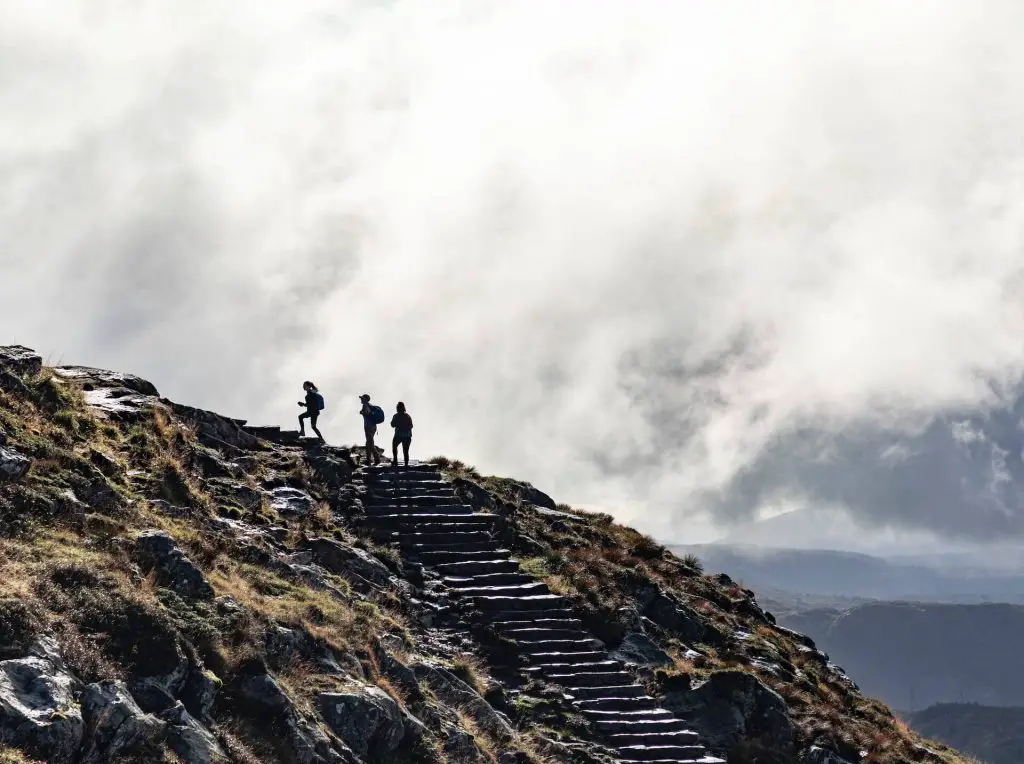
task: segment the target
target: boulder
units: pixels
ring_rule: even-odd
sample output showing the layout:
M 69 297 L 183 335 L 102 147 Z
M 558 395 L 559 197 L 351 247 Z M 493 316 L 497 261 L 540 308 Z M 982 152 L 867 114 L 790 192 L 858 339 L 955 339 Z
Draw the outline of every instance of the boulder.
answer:
M 167 744 L 184 764 L 219 764 L 228 762 L 229 758 L 209 730 L 187 712 L 180 702 L 161 715 L 167 725 Z
M 170 407 L 175 414 L 193 424 L 198 432 L 200 442 L 219 451 L 237 452 L 263 450 L 264 446 L 260 439 L 253 435 L 244 431 L 237 422 L 212 412 L 175 403 L 166 399 L 160 401 Z
M 31 376 L 39 374 L 42 369 L 42 359 L 31 349 L 18 345 L 0 346 L 0 367 L 20 376 Z
M 212 709 L 222 684 L 221 680 L 212 672 L 199 666 L 192 666 L 179 697 L 189 712 L 196 717 L 204 722 L 210 722 L 212 718 Z
M 269 490 L 268 494 L 272 508 L 282 515 L 303 517 L 309 515 L 315 507 L 315 500 L 304 490 L 283 486 Z
M 636 631 L 627 634 L 617 648 L 611 653 L 611 657 L 627 665 L 651 668 L 664 666 L 672 663 L 671 657 L 663 650 L 645 633 Z
M 449 761 L 470 764 L 484 764 L 488 761 L 477 746 L 474 737 L 458 725 L 446 723 L 442 725 L 443 750 Z
M 833 751 L 819 745 L 813 745 L 800 757 L 800 764 L 852 764 L 847 759 L 843 758 Z
M 378 587 L 387 585 L 392 575 L 388 568 L 376 558 L 364 550 L 349 546 L 330 538 L 321 537 L 310 539 L 309 547 L 318 563 L 331 572 L 350 578 L 356 576 Z
M 236 480 L 223 478 L 213 478 L 208 481 L 208 488 L 224 500 L 232 502 L 247 510 L 256 510 L 260 508 L 263 498 L 262 492 L 250 486 Z
M 274 669 L 279 670 L 289 665 L 298 650 L 300 642 L 299 636 L 294 630 L 274 624 L 270 624 L 264 633 L 263 638 L 264 647 L 268 661 Z
M 64 378 L 73 379 L 95 386 L 124 389 L 143 396 L 157 397 L 159 394 L 155 386 L 151 383 L 134 375 L 94 368 L 78 366 L 61 366 L 54 369 L 57 375 Z
M 460 497 L 476 510 L 491 509 L 495 508 L 495 502 L 490 493 L 476 483 L 464 478 L 455 478 L 453 481 L 453 486 Z
M 106 680 L 102 682 L 88 685 L 82 695 L 81 706 L 86 727 L 85 744 L 79 764 L 100 764 L 113 760 L 123 753 L 133 751 L 160 740 L 165 732 L 165 724 L 154 716 L 144 713 L 135 702 L 123 682 Z
M 459 708 L 471 718 L 483 730 L 493 737 L 503 740 L 511 739 L 514 735 L 513 729 L 509 721 L 482 698 L 475 690 L 444 667 L 430 662 L 421 661 L 410 666 L 419 681 L 425 681 L 437 698 L 450 706 Z
M 727 751 L 742 741 L 755 740 L 773 750 L 787 752 L 792 750 L 795 737 L 795 728 L 782 697 L 759 681 L 754 675 L 740 671 L 730 670 L 714 673 L 704 682 L 690 691 L 667 692 L 662 700 L 663 706 L 692 725 L 712 750 Z
M 24 658 L 0 661 L 0 739 L 52 764 L 72 764 L 83 738 L 85 724 L 74 696 L 81 684 L 67 669 L 53 640 L 44 636 L 29 649 L 30 655 Z
M 339 488 L 350 480 L 353 470 L 346 452 L 346 456 L 335 455 L 315 445 L 305 456 L 305 461 L 319 478 L 329 487 L 333 489 Z
M 257 673 L 240 678 L 237 685 L 237 693 L 244 702 L 255 709 L 270 716 L 276 715 L 285 711 L 291 707 L 291 700 L 273 677 L 265 673 Z
M 548 495 L 528 483 L 525 483 L 521 485 L 521 497 L 523 501 L 550 510 L 555 510 L 557 506 L 554 500 Z
M 279 730 L 286 764 L 348 764 L 356 761 L 347 748 L 339 751 L 328 736 L 314 723 L 302 716 L 279 684 L 256 664 L 243 669 L 243 673 L 234 680 L 231 689 L 238 701 L 261 723 L 273 724 Z
M 701 643 L 716 646 L 724 644 L 726 640 L 723 635 L 689 606 L 679 601 L 656 586 L 645 586 L 636 595 L 643 607 L 642 614 L 674 636 L 689 644 Z
M 31 460 L 13 449 L 0 446 L 0 483 L 7 482 L 12 482 L 20 479 L 28 470 L 31 465 Z
M 14 394 L 23 398 L 29 398 L 31 393 L 28 387 L 20 377 L 5 368 L 0 367 L 0 389 Z
M 191 599 L 211 599 L 214 594 L 213 589 L 195 564 L 180 550 L 172 537 L 164 531 L 156 530 L 148 530 L 143 532 L 136 538 L 135 547 L 137 554 L 149 568 L 155 568 L 158 573 L 158 582 L 182 596 Z
M 409 727 L 415 729 L 419 722 L 413 723 L 396 701 L 381 689 L 375 686 L 354 684 L 344 691 L 320 693 L 316 699 L 322 716 L 327 725 L 359 755 L 365 758 L 372 753 L 374 758 L 383 758 L 395 754 L 406 740 Z

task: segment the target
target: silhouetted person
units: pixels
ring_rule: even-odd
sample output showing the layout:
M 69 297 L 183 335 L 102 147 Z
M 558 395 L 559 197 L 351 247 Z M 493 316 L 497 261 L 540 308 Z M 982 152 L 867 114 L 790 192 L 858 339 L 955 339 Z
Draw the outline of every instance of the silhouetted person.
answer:
M 306 412 L 298 416 L 300 437 L 305 435 L 304 421 L 307 417 L 310 421 L 310 426 L 321 442 L 326 442 L 317 427 L 317 422 L 319 414 L 323 406 L 323 399 L 314 383 L 310 381 L 305 381 L 302 386 L 305 391 L 305 400 L 298 403 L 299 407 L 306 407 Z
M 378 407 L 370 404 L 370 397 L 367 393 L 360 396 L 361 405 L 360 413 L 363 418 L 366 441 L 366 464 L 380 464 L 380 456 L 376 451 L 374 444 L 374 439 L 378 423 L 383 420 L 383 411 Z
M 404 402 L 398 402 L 396 407 L 397 411 L 392 417 L 391 425 L 395 430 L 392 446 L 393 450 L 393 465 L 397 467 L 398 461 L 398 445 L 402 446 L 404 457 L 404 465 L 407 469 L 409 462 L 409 450 L 411 442 L 413 423 L 410 415 L 406 411 Z

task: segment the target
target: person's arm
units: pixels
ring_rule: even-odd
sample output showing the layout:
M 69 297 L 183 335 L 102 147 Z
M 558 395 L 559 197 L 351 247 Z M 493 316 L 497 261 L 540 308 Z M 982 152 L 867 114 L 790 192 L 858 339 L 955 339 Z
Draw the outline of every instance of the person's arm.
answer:
M 410 431 L 413 427 L 413 422 L 411 416 L 407 415 L 407 419 L 408 427 Z
M 399 425 L 397 425 L 398 414 L 392 416 L 392 418 L 390 424 L 393 427 L 391 428 L 395 428 Z

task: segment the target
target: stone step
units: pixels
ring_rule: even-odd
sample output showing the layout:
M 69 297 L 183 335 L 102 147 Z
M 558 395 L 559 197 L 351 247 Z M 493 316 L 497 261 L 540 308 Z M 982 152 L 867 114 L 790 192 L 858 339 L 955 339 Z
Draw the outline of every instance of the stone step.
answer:
M 425 543 L 412 543 L 404 541 L 400 542 L 402 550 L 412 555 L 439 551 L 446 552 L 461 552 L 465 553 L 476 552 L 492 552 L 496 550 L 496 545 L 493 541 L 465 542 L 456 541 Z
M 425 525 L 448 526 L 472 526 L 491 527 L 499 519 L 497 515 L 478 513 L 445 513 L 428 512 L 424 513 L 407 513 L 369 514 L 357 519 L 358 524 L 365 527 L 402 529 L 419 527 Z
M 533 618 L 526 620 L 492 621 L 492 625 L 504 634 L 511 630 L 515 630 L 525 628 L 557 628 L 569 629 L 573 628 L 582 629 L 582 622 L 577 618 L 569 617 L 567 618 Z
M 558 674 L 564 674 L 576 672 L 593 672 L 624 671 L 624 666 L 618 661 L 609 660 L 599 661 L 581 661 L 575 662 L 570 659 L 556 662 L 549 662 L 539 663 L 531 660 L 531 665 L 526 671 L 534 673 L 539 673 L 543 675 Z
M 257 437 L 263 437 L 279 435 L 282 429 L 278 426 L 255 426 L 243 425 L 242 428 L 243 431 Z
M 447 490 L 443 491 L 438 490 L 427 493 L 419 491 L 413 492 L 395 491 L 383 492 L 378 491 L 365 493 L 362 497 L 365 506 L 375 506 L 398 502 L 403 502 L 420 506 L 427 506 L 439 504 L 445 504 L 460 503 L 459 497 Z
M 625 718 L 619 719 L 593 720 L 594 726 L 601 731 L 607 733 L 646 732 L 686 730 L 685 723 L 677 719 L 664 719 L 638 720 Z
M 681 761 L 690 762 L 699 760 L 705 753 L 703 746 L 658 745 L 652 746 L 637 745 L 635 746 L 626 746 L 618 750 L 618 757 L 620 762 L 634 762 Z
M 579 639 L 592 638 L 591 634 L 580 628 L 522 627 L 502 629 L 504 635 L 518 642 L 531 642 L 555 639 Z
M 457 503 L 457 497 L 449 493 L 441 495 L 405 494 L 394 493 L 379 497 L 370 495 L 363 497 L 364 506 L 382 507 L 391 506 L 409 506 L 422 507 L 445 506 Z
M 547 585 L 539 582 L 532 582 L 525 584 L 514 584 L 487 586 L 450 587 L 453 593 L 465 597 L 494 596 L 503 596 L 516 597 L 540 595 L 550 593 Z
M 538 666 L 577 662 L 584 663 L 605 661 L 608 657 L 608 653 L 603 650 L 592 650 L 568 653 L 555 651 L 551 652 L 529 653 L 528 657 L 530 666 Z
M 610 720 L 643 721 L 652 721 L 673 720 L 677 719 L 668 711 L 659 707 L 648 709 L 606 710 L 591 710 L 582 711 L 591 721 Z
M 605 670 L 606 671 L 588 672 L 553 673 L 547 673 L 546 678 L 550 681 L 570 689 L 580 687 L 604 687 L 615 686 L 633 681 L 633 677 L 626 672 Z M 588 715 L 604 714 L 605 712 L 590 711 Z M 618 712 L 607 712 L 608 713 L 620 713 Z
M 673 758 L 643 759 L 629 758 L 629 753 L 624 756 L 617 757 L 616 761 L 622 764 L 636 764 L 641 761 L 644 764 L 726 764 L 726 760 L 705 754 L 698 758 L 689 757 L 685 758 L 671 757 Z
M 390 473 L 404 474 L 413 473 L 431 473 L 440 475 L 440 472 L 436 465 L 425 463 L 411 461 L 408 467 L 401 466 L 396 469 L 392 464 L 363 465 L 356 470 L 357 474 L 370 475 L 376 475 Z
M 526 612 L 513 610 L 503 610 L 487 611 L 480 614 L 482 619 L 496 625 L 503 625 L 517 623 L 523 624 L 532 622 L 536 619 L 561 619 L 572 618 L 575 614 L 573 610 L 565 607 L 548 607 L 548 608 Z
M 606 697 L 589 700 L 583 700 L 575 701 L 574 705 L 582 712 L 590 710 L 618 711 L 651 710 L 659 708 L 657 701 L 649 696 L 642 697 Z
M 520 653 L 534 655 L 540 653 L 544 654 L 553 653 L 593 652 L 600 644 L 594 639 L 582 639 L 578 640 L 547 640 L 539 642 L 525 643 L 517 643 L 517 648 Z
M 625 746 L 652 746 L 669 745 L 700 746 L 697 732 L 687 729 L 667 732 L 639 733 L 624 733 L 612 734 L 607 736 L 608 741 L 617 748 L 621 748 Z
M 490 540 L 489 527 L 468 524 L 462 525 L 452 525 L 426 524 L 422 526 L 402 530 L 390 528 L 369 528 L 367 531 L 372 538 L 379 543 L 399 543 L 403 540 L 407 540 L 414 534 L 427 534 L 439 537 L 445 535 L 468 533 L 481 533 Z
M 512 560 L 503 560 L 501 561 L 473 562 L 462 562 L 444 563 L 434 566 L 440 574 L 454 576 L 509 573 L 514 573 L 519 570 L 519 562 Z
M 563 596 L 551 594 L 520 597 L 494 596 L 472 597 L 472 604 L 480 610 L 491 611 L 534 611 L 545 610 L 556 607 L 564 607 L 569 603 Z
M 481 551 L 453 551 L 443 550 L 421 551 L 416 556 L 422 563 L 431 565 L 446 563 L 471 562 L 489 562 L 506 561 L 511 555 L 510 550 L 500 549 Z
M 276 426 L 246 426 L 241 429 L 246 432 L 258 438 L 282 445 L 292 445 L 298 443 L 300 439 L 300 435 L 298 430 L 281 430 L 281 428 Z
M 500 572 L 498 573 L 483 573 L 461 577 L 457 576 L 447 576 L 443 578 L 443 584 L 453 588 L 463 588 L 475 586 L 491 586 L 535 583 L 536 579 L 527 574 L 516 572 Z
M 376 477 L 362 479 L 362 484 L 366 485 L 370 490 L 378 493 L 388 491 L 415 491 L 421 489 L 444 489 L 450 492 L 455 493 L 452 489 L 452 483 L 427 475 L 405 475 L 399 474 L 397 477 L 393 475 L 383 475 Z
M 492 547 L 496 546 L 489 534 L 482 531 L 466 530 L 461 529 L 445 533 L 433 533 L 407 532 L 399 534 L 400 543 L 404 546 L 440 545 L 447 546 L 454 544 L 486 544 Z
M 641 685 L 632 683 L 614 687 L 592 688 L 575 688 L 569 695 L 574 700 L 586 700 L 610 697 L 621 698 L 640 698 L 647 697 L 645 689 Z
M 467 504 L 440 504 L 424 506 L 398 502 L 392 502 L 388 504 L 373 504 L 368 506 L 364 505 L 364 512 L 366 517 L 372 517 L 396 514 L 404 514 L 416 516 L 426 516 L 438 514 L 474 515 L 474 510 Z

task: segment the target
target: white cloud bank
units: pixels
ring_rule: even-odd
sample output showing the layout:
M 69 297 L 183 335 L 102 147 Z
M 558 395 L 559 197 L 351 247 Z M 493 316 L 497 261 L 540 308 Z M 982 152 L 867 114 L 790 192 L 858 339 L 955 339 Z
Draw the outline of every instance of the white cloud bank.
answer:
M 580 2 L 142 2 L 0 2 L 0 314 L 4 336 L 70 361 L 124 368 L 148 376 L 169 396 L 262 421 L 290 421 L 301 380 L 314 377 L 328 395 L 327 434 L 345 442 L 359 439 L 355 395 L 366 390 L 387 405 L 404 398 L 417 422 L 416 452 L 456 455 L 485 469 L 530 479 L 560 499 L 611 507 L 650 530 L 685 541 L 710 520 L 700 512 L 787 434 L 806 429 L 821 437 L 850 428 L 914 429 L 947 408 L 982 406 L 1024 372 L 1024 89 L 1024 7 L 1015 2 L 820 3 Z M 928 528 L 926 511 L 898 522 Z

